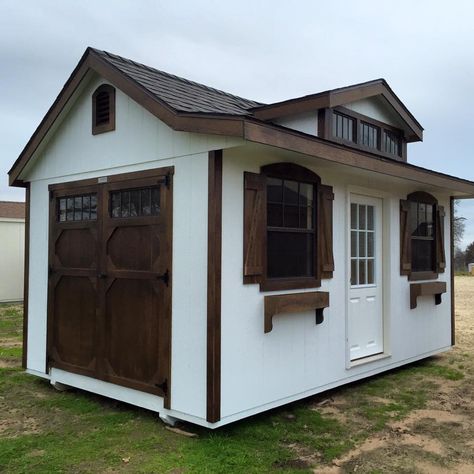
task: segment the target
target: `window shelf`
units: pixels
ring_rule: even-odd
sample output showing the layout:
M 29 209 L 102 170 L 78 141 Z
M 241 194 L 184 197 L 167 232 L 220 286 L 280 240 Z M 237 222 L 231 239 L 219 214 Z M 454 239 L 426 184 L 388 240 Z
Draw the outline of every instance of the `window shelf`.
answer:
M 441 295 L 446 292 L 446 282 L 427 282 L 425 283 L 414 283 L 410 284 L 410 308 L 414 310 L 417 306 L 417 298 L 420 296 L 428 296 L 433 295 L 435 300 L 435 304 L 438 305 L 442 303 Z
M 264 296 L 264 332 L 267 333 L 271 332 L 273 328 L 273 317 L 277 314 L 297 313 L 314 310 L 316 314 L 316 324 L 320 324 L 324 321 L 323 310 L 329 306 L 329 292 L 312 292 L 278 295 Z

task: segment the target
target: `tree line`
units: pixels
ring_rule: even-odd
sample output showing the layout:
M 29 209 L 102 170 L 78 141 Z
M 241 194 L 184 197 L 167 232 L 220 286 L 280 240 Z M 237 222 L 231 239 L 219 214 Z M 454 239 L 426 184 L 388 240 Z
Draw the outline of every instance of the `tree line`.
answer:
M 459 206 L 459 201 L 455 201 L 454 210 L 454 226 L 453 230 L 454 238 L 454 265 L 455 271 L 467 271 L 469 263 L 474 263 L 474 242 L 471 242 L 464 251 L 460 248 L 465 229 L 465 218 L 459 215 L 458 204 Z

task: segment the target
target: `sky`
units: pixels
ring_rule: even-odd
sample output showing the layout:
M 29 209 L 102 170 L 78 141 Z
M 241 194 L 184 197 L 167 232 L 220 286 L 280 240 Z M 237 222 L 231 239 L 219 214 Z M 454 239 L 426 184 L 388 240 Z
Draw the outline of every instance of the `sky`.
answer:
M 276 101 L 383 77 L 425 129 L 423 143 L 408 144 L 408 159 L 411 163 L 474 181 L 473 113 L 474 107 L 474 1 L 404 0 L 382 2 L 370 0 L 328 2 L 320 0 L 219 0 L 155 0 L 83 0 L 76 2 L 69 0 L 0 0 L 0 200 L 24 200 L 24 190 L 8 187 L 7 173 L 71 73 L 88 45 L 121 55 L 160 69 L 248 98 L 264 102 Z M 474 200 L 461 202 L 458 213 L 467 218 L 463 246 L 474 241 Z

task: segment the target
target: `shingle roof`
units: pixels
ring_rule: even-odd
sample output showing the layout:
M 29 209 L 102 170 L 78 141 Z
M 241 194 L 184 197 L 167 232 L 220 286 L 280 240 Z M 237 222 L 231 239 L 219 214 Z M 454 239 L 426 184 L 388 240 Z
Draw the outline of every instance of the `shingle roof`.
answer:
M 25 218 L 25 202 L 0 201 L 0 218 L 23 219 Z
M 144 87 L 157 98 L 178 112 L 239 115 L 252 115 L 247 111 L 254 107 L 265 105 L 258 102 L 246 99 L 197 83 L 159 70 L 101 50 L 93 49 L 96 54 Z

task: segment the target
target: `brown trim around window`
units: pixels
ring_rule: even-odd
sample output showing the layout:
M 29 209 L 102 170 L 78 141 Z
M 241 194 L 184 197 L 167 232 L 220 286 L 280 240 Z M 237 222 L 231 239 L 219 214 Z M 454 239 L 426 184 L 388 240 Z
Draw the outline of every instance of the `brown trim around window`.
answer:
M 260 281 L 260 290 L 265 291 L 284 290 L 310 288 L 316 288 L 321 286 L 321 272 L 319 262 L 320 257 L 319 244 L 320 236 L 318 235 L 320 230 L 319 219 L 320 221 L 319 207 L 321 180 L 317 174 L 306 168 L 292 163 L 276 163 L 261 167 L 261 173 L 263 176 L 308 183 L 313 185 L 313 201 L 314 223 L 313 261 L 314 275 L 310 277 L 272 278 L 268 278 L 268 250 L 267 239 L 268 227 L 266 213 L 265 214 L 264 250 L 263 255 L 264 269 L 262 277 Z M 266 186 L 264 192 L 267 192 Z
M 94 91 L 92 98 L 92 134 L 95 135 L 115 130 L 116 104 L 115 98 L 116 94 L 115 88 L 108 84 L 103 84 Z M 98 95 L 105 93 L 108 95 L 108 121 L 103 123 L 97 124 L 97 99 Z
M 330 140 L 337 143 L 353 147 L 366 152 L 375 153 L 384 157 L 406 162 L 407 161 L 406 150 L 406 141 L 403 137 L 403 133 L 400 129 L 353 111 L 343 106 L 339 106 L 332 108 L 321 109 L 318 114 L 318 135 L 323 138 Z M 334 112 L 347 116 L 355 120 L 354 132 L 352 141 L 333 136 L 332 124 Z M 378 144 L 377 148 L 368 147 L 360 143 L 360 129 L 361 121 L 378 128 Z M 399 139 L 399 154 L 393 154 L 384 151 L 384 134 L 385 130 Z
M 28 333 L 28 317 L 29 309 L 28 311 L 29 293 L 29 259 L 30 251 L 29 252 L 30 243 L 30 183 L 26 183 L 25 206 L 25 222 L 24 259 L 24 291 L 23 302 L 23 339 L 22 362 L 22 367 L 27 370 Z
M 220 420 L 221 400 L 221 269 L 222 247 L 222 150 L 209 151 L 208 176 L 208 255 L 207 286 L 207 411 L 206 418 L 208 422 L 214 423 Z

